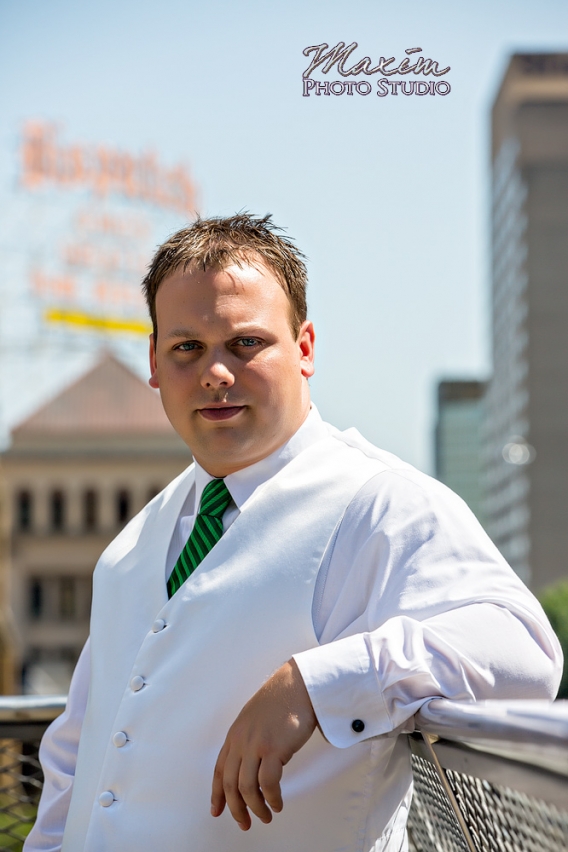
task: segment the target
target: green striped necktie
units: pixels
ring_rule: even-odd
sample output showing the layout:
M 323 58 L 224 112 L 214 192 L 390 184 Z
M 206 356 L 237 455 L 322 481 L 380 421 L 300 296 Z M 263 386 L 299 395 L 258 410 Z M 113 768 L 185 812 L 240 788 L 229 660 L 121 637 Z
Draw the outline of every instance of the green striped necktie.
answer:
M 222 517 L 232 499 L 223 479 L 214 479 L 206 485 L 202 494 L 199 511 L 195 520 L 193 529 L 176 563 L 167 583 L 168 596 L 170 599 L 183 584 L 223 535 L 223 528 Z

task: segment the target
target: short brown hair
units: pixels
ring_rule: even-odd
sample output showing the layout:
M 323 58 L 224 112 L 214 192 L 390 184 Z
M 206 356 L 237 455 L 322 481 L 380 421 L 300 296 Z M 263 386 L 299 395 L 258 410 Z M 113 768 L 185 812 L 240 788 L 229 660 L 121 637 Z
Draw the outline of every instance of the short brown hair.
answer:
M 232 263 L 242 266 L 243 262 L 259 259 L 272 271 L 288 296 L 291 309 L 290 322 L 293 334 L 296 339 L 307 314 L 306 292 L 307 272 L 303 255 L 289 238 L 280 234 L 282 230 L 272 222 L 271 214 L 258 218 L 244 212 L 227 218 L 215 217 L 207 219 L 198 218 L 192 225 L 178 231 L 159 247 L 150 265 L 149 270 L 142 283 L 142 288 L 150 313 L 155 337 L 157 337 L 156 296 L 160 285 L 165 278 L 180 267 L 184 269 L 193 264 L 206 268 L 224 268 Z

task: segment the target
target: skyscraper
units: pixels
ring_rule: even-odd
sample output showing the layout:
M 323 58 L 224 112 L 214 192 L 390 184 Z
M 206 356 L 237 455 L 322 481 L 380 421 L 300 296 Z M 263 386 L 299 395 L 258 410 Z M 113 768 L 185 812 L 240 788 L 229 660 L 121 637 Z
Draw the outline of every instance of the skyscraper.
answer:
M 435 455 L 436 477 L 447 485 L 466 502 L 483 524 L 484 518 L 481 448 L 483 416 L 484 412 L 483 397 L 485 386 L 484 382 L 472 380 L 441 380 L 438 385 L 438 413 L 435 437 Z
M 511 58 L 492 110 L 492 247 L 493 257 L 492 310 L 493 374 L 487 391 L 486 520 L 489 534 L 520 576 L 536 589 L 568 575 L 568 53 L 558 54 L 517 54 Z

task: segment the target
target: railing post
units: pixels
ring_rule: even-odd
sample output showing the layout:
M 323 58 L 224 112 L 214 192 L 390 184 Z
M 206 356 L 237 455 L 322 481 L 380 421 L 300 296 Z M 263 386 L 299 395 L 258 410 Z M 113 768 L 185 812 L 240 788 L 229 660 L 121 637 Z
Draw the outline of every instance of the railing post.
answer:
M 434 766 L 438 774 L 441 783 L 448 800 L 462 833 L 469 852 L 478 852 L 472 838 L 468 827 L 465 821 L 458 803 L 448 781 L 445 771 L 440 763 L 433 747 L 433 743 L 439 739 L 436 735 L 421 732 L 427 754 L 429 759 Z

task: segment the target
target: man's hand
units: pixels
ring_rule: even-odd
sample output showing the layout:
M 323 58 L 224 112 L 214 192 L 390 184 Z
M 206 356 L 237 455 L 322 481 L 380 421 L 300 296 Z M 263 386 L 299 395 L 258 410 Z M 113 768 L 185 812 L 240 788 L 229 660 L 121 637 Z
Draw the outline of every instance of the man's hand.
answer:
M 311 736 L 318 723 L 307 691 L 295 662 L 291 659 L 279 669 L 246 704 L 231 727 L 218 757 L 214 773 L 211 812 L 213 816 L 219 816 L 227 803 L 233 817 L 244 831 L 252 826 L 248 808 L 266 824 L 272 820 L 272 811 L 278 812 L 283 809 L 280 783 L 283 767 Z

